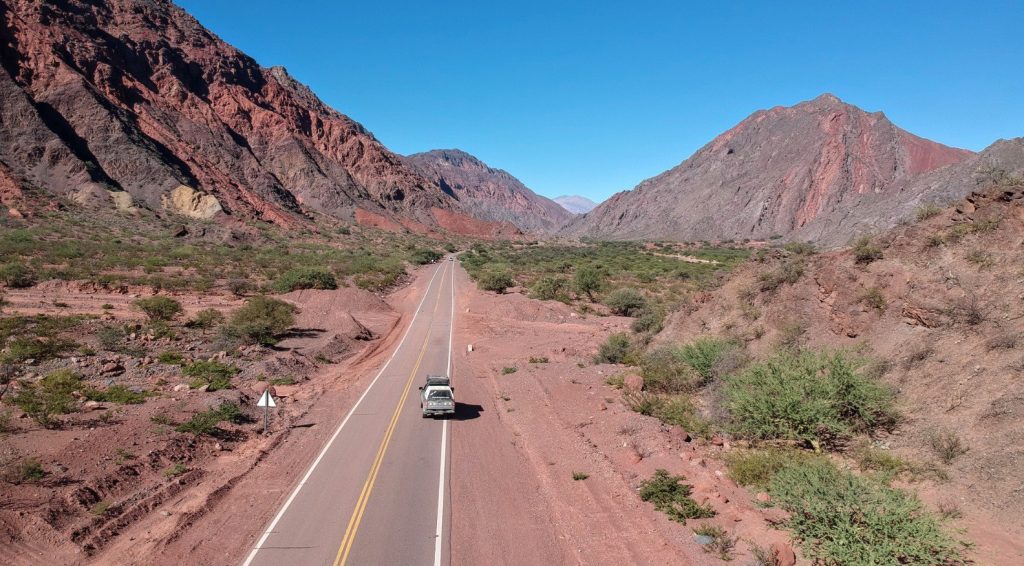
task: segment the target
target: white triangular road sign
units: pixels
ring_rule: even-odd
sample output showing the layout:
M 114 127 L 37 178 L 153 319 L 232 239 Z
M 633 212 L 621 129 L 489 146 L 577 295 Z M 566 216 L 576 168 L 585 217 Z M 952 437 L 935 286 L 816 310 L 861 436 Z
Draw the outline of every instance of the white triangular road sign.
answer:
M 257 407 L 265 407 L 274 408 L 276 407 L 276 403 L 274 399 L 270 394 L 269 389 L 266 389 L 257 404 Z

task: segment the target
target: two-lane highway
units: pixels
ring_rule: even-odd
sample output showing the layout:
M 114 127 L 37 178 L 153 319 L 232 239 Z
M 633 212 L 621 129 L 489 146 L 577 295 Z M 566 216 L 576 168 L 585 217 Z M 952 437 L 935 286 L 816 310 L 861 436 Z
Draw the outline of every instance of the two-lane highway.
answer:
M 243 565 L 437 565 L 449 563 L 447 523 L 448 421 L 421 418 L 418 389 L 427 374 L 451 374 L 451 349 L 456 263 L 446 258 L 436 266 L 416 312 L 395 351 L 341 423 L 252 549 Z

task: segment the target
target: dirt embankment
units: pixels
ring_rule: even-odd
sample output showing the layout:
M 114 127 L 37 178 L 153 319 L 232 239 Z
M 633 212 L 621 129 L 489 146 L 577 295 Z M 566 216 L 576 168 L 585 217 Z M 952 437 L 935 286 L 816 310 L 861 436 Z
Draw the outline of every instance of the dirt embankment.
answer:
M 562 303 L 535 301 L 522 296 L 481 293 L 463 274 L 459 280 L 454 373 L 461 401 L 482 407 L 479 419 L 454 423 L 452 430 L 452 554 L 459 564 L 510 563 L 645 564 L 709 564 L 719 562 L 693 539 L 691 528 L 705 521 L 719 525 L 738 538 L 788 550 L 787 535 L 768 527 L 777 511 L 757 508 L 749 493 L 724 476 L 724 467 L 712 457 L 722 447 L 697 443 L 676 427 L 668 427 L 653 418 L 634 413 L 620 402 L 620 393 L 604 382 L 618 368 L 590 363 L 599 343 L 610 333 L 627 330 L 630 319 L 618 317 L 581 317 Z M 682 475 L 694 486 L 694 499 L 711 505 L 719 515 L 712 519 L 689 522 L 686 527 L 671 521 L 637 496 L 636 487 L 660 468 Z M 740 542 L 736 555 L 741 561 L 748 556 L 746 543 Z
M 735 271 L 724 287 L 672 318 L 658 341 L 684 344 L 702 336 L 732 336 L 744 340 L 751 354 L 762 357 L 783 343 L 818 348 L 849 348 L 881 361 L 885 379 L 896 390 L 903 419 L 892 434 L 876 439 L 876 443 L 902 458 L 923 464 L 939 460 L 928 439 L 936 432 L 949 431 L 959 438 L 967 452 L 944 466 L 949 481 L 921 481 L 908 485 L 932 508 L 956 509 L 962 515 L 950 525 L 966 531 L 966 537 L 976 545 L 969 554 L 981 564 L 1018 564 L 1024 560 L 1024 521 L 1018 511 L 1024 507 L 1024 430 L 1019 425 L 1024 412 L 1024 357 L 1020 351 L 1024 341 L 1024 205 L 1024 187 L 1006 187 L 970 197 L 955 207 L 874 238 L 882 259 L 858 262 L 852 250 L 801 258 L 779 253 Z M 787 262 L 798 262 L 804 271 L 794 284 L 770 283 Z
M 150 293 L 145 289 L 126 289 L 113 292 L 74 283 L 45 283 L 24 291 L 9 291 L 5 314 L 100 314 L 73 330 L 75 340 L 90 352 L 17 367 L 18 379 L 35 380 L 65 366 L 82 377 L 84 385 L 101 389 L 115 385 L 154 392 L 143 404 L 80 402 L 80 411 L 63 417 L 59 427 L 46 430 L 15 409 L 0 451 L 8 473 L 28 461 L 38 462 L 46 475 L 40 480 L 0 483 L 0 540 L 9 564 L 37 564 L 42 560 L 65 564 L 235 563 L 250 547 L 254 538 L 340 417 L 341 411 L 365 385 L 361 380 L 391 346 L 408 310 L 406 298 L 421 291 L 418 279 L 390 299 L 397 309 L 370 293 L 348 287 L 334 291 L 300 291 L 281 297 L 299 307 L 295 327 L 275 348 L 246 347 L 233 359 L 213 350 L 214 334 L 172 322 L 175 337 L 150 337 L 130 301 Z M 156 360 L 160 352 L 175 351 L 188 361 L 212 359 L 238 367 L 232 388 L 213 392 L 192 388 L 180 365 Z M 224 402 L 236 403 L 250 420 L 241 424 L 220 423 L 214 436 L 175 432 L 175 425 Z M 243 301 L 226 295 L 177 295 L 188 320 L 197 310 L 213 308 L 228 314 Z M 260 434 L 261 414 L 252 406 L 271 378 L 278 401 L 268 435 Z M 140 329 L 122 338 L 121 353 L 109 352 L 97 337 L 105 327 L 125 327 Z

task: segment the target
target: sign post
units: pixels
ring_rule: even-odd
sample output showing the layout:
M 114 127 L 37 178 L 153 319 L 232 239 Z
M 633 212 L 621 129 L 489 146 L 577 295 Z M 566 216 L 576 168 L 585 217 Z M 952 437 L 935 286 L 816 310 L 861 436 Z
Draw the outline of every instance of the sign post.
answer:
M 257 403 L 257 407 L 260 407 L 264 408 L 264 434 L 266 434 L 268 429 L 269 415 L 269 408 L 273 408 L 276 407 L 276 403 L 268 388 L 265 390 Z

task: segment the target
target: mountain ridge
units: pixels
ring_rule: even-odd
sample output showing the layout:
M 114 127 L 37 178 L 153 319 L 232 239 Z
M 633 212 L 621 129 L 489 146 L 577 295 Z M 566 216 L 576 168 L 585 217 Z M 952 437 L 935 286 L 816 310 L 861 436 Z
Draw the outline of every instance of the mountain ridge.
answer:
M 841 244 L 856 235 L 843 230 L 833 233 L 835 219 L 855 212 L 862 202 L 875 200 L 871 195 L 892 191 L 924 173 L 959 163 L 974 154 L 968 150 L 951 148 L 904 131 L 890 122 L 882 112 L 868 113 L 828 93 L 793 106 L 759 110 L 715 138 L 677 166 L 613 196 L 586 215 L 571 221 L 564 234 L 594 238 L 699 240 L 764 239 L 812 234 L 825 235 L 828 244 Z
M 435 183 L 458 200 L 463 210 L 478 218 L 498 222 L 510 222 L 526 232 L 547 233 L 555 231 L 571 219 L 573 215 L 555 202 L 534 192 L 507 171 L 491 167 L 475 156 L 458 149 L 435 149 L 406 156 L 404 160 L 412 168 L 425 178 Z

